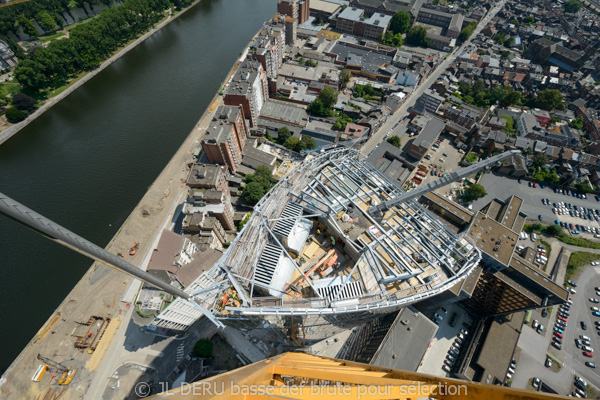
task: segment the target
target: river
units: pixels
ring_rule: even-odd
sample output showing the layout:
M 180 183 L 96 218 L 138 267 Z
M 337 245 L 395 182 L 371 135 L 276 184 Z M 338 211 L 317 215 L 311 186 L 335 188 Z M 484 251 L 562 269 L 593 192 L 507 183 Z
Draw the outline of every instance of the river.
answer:
M 105 247 L 194 126 L 219 88 L 221 81 L 260 26 L 276 13 L 276 0 L 203 0 L 199 4 L 145 41 L 44 114 L 0 147 L 0 191 L 101 246 Z M 4 218 L 0 218 L 0 328 L 0 375 L 7 368 L 91 265 L 90 260 L 58 245 Z

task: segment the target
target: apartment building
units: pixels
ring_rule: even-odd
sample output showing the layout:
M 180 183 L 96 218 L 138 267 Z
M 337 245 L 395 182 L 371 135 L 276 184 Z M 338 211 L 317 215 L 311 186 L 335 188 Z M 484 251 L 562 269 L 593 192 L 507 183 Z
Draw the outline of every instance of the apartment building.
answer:
M 265 101 L 268 97 L 268 92 L 265 67 L 258 61 L 251 59 L 246 59 L 238 69 L 228 84 L 225 90 L 224 103 L 231 106 L 241 106 L 244 116 L 250 120 L 250 127 L 256 127 L 256 120 Z

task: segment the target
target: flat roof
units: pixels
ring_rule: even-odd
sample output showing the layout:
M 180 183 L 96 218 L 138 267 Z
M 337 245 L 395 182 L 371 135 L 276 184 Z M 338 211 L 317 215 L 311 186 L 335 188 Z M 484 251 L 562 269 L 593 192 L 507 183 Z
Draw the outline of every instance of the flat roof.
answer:
M 477 242 L 478 248 L 505 265 L 509 263 L 518 240 L 518 234 L 481 212 L 477 212 L 469 229 L 467 235 Z
M 445 128 L 445 122 L 438 118 L 433 117 L 422 130 L 413 143 L 413 146 L 419 146 L 425 148 L 429 148 L 434 143 Z
M 476 362 L 483 370 L 483 374 L 481 378 L 481 382 L 487 382 L 488 374 L 490 377 L 489 384 L 493 384 L 495 378 L 504 383 L 505 375 L 512 359 L 515 348 L 520 335 L 520 331 L 525 316 L 525 312 L 512 313 L 510 321 L 506 317 L 494 319 L 489 327 L 478 356 Z
M 273 101 L 266 101 L 261 109 L 260 116 L 267 119 L 272 119 L 277 121 L 284 122 L 303 127 L 307 124 L 309 119 L 306 110 L 297 106 L 284 104 Z
M 405 307 L 397 316 L 393 323 L 369 364 L 408 371 L 416 371 L 439 327 L 422 314 L 412 307 Z
M 334 12 L 341 7 L 341 5 L 333 2 L 320 0 L 310 0 L 310 8 L 311 10 L 315 10 L 322 11 L 328 13 L 332 13 Z
M 466 222 L 469 223 L 473 216 L 473 212 L 472 212 L 456 203 L 434 192 L 430 192 L 423 195 L 423 197 L 436 204 L 451 214 L 455 215 Z

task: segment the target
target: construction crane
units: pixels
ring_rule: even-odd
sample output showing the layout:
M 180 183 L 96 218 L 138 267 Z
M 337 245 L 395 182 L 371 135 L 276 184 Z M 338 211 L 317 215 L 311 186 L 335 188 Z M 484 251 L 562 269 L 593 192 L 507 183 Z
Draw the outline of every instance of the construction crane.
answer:
M 50 366 L 62 372 L 65 372 L 69 370 L 69 368 L 49 358 L 41 356 L 38 352 L 37 359 Z
M 449 173 L 444 177 L 429 183 L 417 189 L 406 192 L 399 196 L 376 205 L 370 207 L 368 211 L 373 216 L 377 217 L 381 216 L 381 212 L 390 208 L 395 205 L 417 198 L 438 188 L 472 175 L 477 172 L 489 166 L 491 166 L 501 161 L 521 154 L 520 150 L 511 150 L 479 162 L 473 164 L 456 172 Z
M 68 385 L 71 381 L 75 374 L 76 370 L 65 366 L 49 358 L 41 356 L 38 352 L 37 359 L 41 361 L 46 365 L 56 369 L 57 371 L 62 372 L 62 376 L 58 382 L 59 385 Z

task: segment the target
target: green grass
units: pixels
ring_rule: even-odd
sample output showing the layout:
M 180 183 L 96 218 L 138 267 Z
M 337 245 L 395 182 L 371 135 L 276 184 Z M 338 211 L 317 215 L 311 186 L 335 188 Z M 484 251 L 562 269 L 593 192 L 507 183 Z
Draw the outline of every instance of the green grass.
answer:
M 562 234 L 557 239 L 564 243 L 575 246 L 588 248 L 595 249 L 600 249 L 600 243 L 596 242 L 583 238 L 572 237 L 566 234 Z
M 567 270 L 565 276 L 565 284 L 569 280 L 573 278 L 580 270 L 584 266 L 589 264 L 593 261 L 600 260 L 600 254 L 579 251 L 571 253 L 567 267 Z
M 39 41 L 43 43 L 51 41 L 64 36 L 67 35 L 63 32 L 57 32 L 57 33 L 50 35 L 46 36 L 42 36 L 38 38 Z
M 531 224 L 525 224 L 523 228 L 524 232 L 531 232 L 542 233 L 547 235 L 556 237 L 560 241 L 566 244 L 581 247 L 595 249 L 600 249 L 600 242 L 596 242 L 588 239 L 578 237 L 574 237 L 567 233 L 563 230 L 559 235 L 554 235 L 548 231 L 549 226 L 545 226 L 541 224 L 536 222 Z
M 22 87 L 18 84 L 12 84 L 2 83 L 4 84 L 0 84 L 0 98 L 4 98 L 10 95 L 20 92 L 21 88 Z
M 67 89 L 81 79 L 90 72 L 88 71 L 82 71 L 77 77 L 73 78 L 66 84 L 60 87 L 59 87 L 48 93 L 48 98 L 51 98 L 58 95 Z
M 469 163 L 473 163 L 477 161 L 478 159 L 478 158 L 477 154 L 471 152 L 465 157 L 465 161 Z

